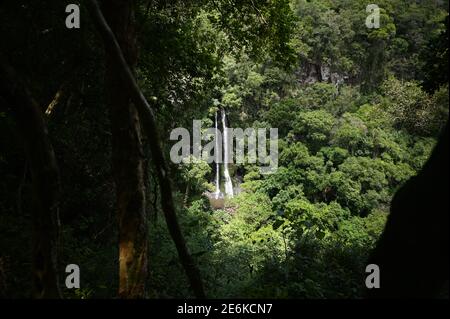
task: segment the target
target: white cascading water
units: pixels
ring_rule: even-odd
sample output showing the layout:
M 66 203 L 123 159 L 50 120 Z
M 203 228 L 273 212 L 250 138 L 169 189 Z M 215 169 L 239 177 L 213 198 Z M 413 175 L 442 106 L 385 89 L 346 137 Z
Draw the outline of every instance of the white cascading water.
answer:
M 233 187 L 231 179 L 228 168 L 228 163 L 227 163 L 229 155 L 228 145 L 227 140 L 228 142 L 228 133 L 226 127 L 226 115 L 224 110 L 222 108 L 222 113 L 223 135 L 223 141 L 224 149 L 223 153 L 224 163 L 224 168 L 225 188 L 225 192 L 226 196 L 231 197 L 233 197 Z
M 215 197 L 216 199 L 219 198 L 220 192 L 220 167 L 218 155 L 219 153 L 219 147 L 218 128 L 218 123 L 217 112 L 216 110 L 215 117 L 215 131 L 216 135 L 215 144 L 215 152 L 216 172 L 216 180 L 215 182 L 216 186 Z

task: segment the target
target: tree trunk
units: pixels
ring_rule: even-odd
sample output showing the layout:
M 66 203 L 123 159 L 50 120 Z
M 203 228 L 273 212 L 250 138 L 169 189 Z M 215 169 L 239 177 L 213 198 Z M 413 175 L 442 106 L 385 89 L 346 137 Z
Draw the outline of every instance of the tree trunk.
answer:
M 138 86 L 128 64 L 127 63 L 122 50 L 108 24 L 104 18 L 96 0 L 89 1 L 91 14 L 99 32 L 103 39 L 106 50 L 112 59 L 114 58 L 118 68 L 121 71 L 119 75 L 124 81 L 133 101 L 137 108 L 144 128 L 149 140 L 149 144 L 161 195 L 161 204 L 170 234 L 174 242 L 178 252 L 181 263 L 186 273 L 196 297 L 201 298 L 205 297 L 202 280 L 199 270 L 196 266 L 188 250 L 177 219 L 172 193 L 172 187 L 163 153 L 159 144 L 160 140 L 153 111 Z
M 148 229 L 147 224 L 145 199 L 144 164 L 139 117 L 135 107 L 132 103 L 130 95 L 115 59 L 110 52 L 106 50 L 106 76 L 107 98 L 112 129 L 112 153 L 113 172 L 115 181 L 117 201 L 116 205 L 119 228 L 119 297 L 124 298 L 144 298 L 147 270 Z M 134 1 L 124 0 L 110 0 L 104 2 L 103 9 L 107 20 L 119 43 L 129 67 L 134 70 L 137 58 L 134 13 Z
M 19 79 L 12 68 L 5 64 L 0 56 L 0 103 L 5 103 L 10 108 L 23 142 L 32 177 L 33 202 L 32 223 L 33 227 L 32 244 L 32 250 L 33 298 L 59 298 L 60 294 L 58 286 L 57 271 L 57 255 L 59 224 L 59 198 L 60 188 L 59 173 L 54 152 L 48 137 L 47 127 L 41 110 L 24 85 Z

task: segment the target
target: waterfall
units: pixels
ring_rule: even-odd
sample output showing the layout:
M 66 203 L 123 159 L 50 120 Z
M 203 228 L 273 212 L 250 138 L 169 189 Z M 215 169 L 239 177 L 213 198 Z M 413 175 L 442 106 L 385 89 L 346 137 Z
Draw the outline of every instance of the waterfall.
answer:
M 219 153 L 219 146 L 218 129 L 218 125 L 217 112 L 216 110 L 215 117 L 215 132 L 216 136 L 215 141 L 215 154 L 216 170 L 216 174 L 215 183 L 216 187 L 215 196 L 217 198 L 219 198 L 220 192 L 220 167 L 218 155 Z
M 233 197 L 233 187 L 231 179 L 228 168 L 228 160 L 229 156 L 228 143 L 228 134 L 226 126 L 226 115 L 224 110 L 222 108 L 222 113 L 223 135 L 223 140 L 224 150 L 223 155 L 224 161 L 224 167 L 225 189 L 225 194 L 229 197 Z

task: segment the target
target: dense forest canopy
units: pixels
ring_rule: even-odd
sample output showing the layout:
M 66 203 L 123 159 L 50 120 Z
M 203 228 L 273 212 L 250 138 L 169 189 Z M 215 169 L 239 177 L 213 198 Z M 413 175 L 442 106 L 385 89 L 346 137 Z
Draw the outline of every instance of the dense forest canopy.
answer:
M 96 20 L 92 0 L 80 1 L 81 28 L 68 29 L 65 24 L 67 3 L 55 0 L 42 1 L 6 0 L 0 4 L 0 177 L 0 297 L 131 298 L 239 297 L 282 298 L 363 298 L 366 261 L 384 228 L 393 194 L 410 178 L 418 174 L 429 157 L 448 118 L 448 1 L 430 0 L 422 1 L 378 0 L 380 26 L 374 29 L 366 27 L 368 1 L 356 0 L 199 0 L 128 0 L 101 1 L 101 10 L 121 49 L 116 52 Z M 168 156 L 175 142 L 168 137 L 175 128 L 185 128 L 193 134 L 193 120 L 202 120 L 201 132 L 214 127 L 278 129 L 278 168 L 271 174 L 261 174 L 260 163 L 211 164 L 199 157 L 176 165 Z M 71 263 L 80 267 L 82 281 L 80 289 L 66 289 L 64 268 Z M 133 92 L 116 53 L 121 54 L 148 106 L 148 114 Z M 226 189 L 228 181 L 234 187 L 231 195 Z M 39 125 L 26 125 L 34 117 Z M 51 221 L 51 227 L 41 221 L 44 217 Z

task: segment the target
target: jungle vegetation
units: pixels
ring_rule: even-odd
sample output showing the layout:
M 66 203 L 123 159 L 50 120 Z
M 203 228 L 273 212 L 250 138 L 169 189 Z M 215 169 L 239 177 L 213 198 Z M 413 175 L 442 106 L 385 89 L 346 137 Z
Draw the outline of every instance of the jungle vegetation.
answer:
M 407 180 L 421 171 L 448 119 L 448 1 L 377 0 L 381 15 L 379 28 L 366 28 L 367 1 L 357 0 L 135 0 L 102 0 L 100 10 L 115 37 L 109 38 L 91 0 L 76 1 L 81 8 L 81 29 L 66 29 L 65 1 L 4 0 L 0 4 L 0 227 L 0 298 L 194 298 L 363 298 L 366 261 L 383 230 L 393 195 Z M 214 127 L 215 113 L 224 110 L 230 127 L 279 128 L 279 167 L 273 174 L 261 174 L 258 164 L 229 165 L 231 179 L 237 191 L 220 209 L 214 209 L 205 194 L 213 192 L 217 168 L 201 159 L 178 165 L 169 160 L 171 130 L 180 126 L 192 130 L 192 120 L 202 120 L 202 128 Z M 81 288 L 68 290 L 64 284 L 66 264 L 78 264 L 81 271 Z

